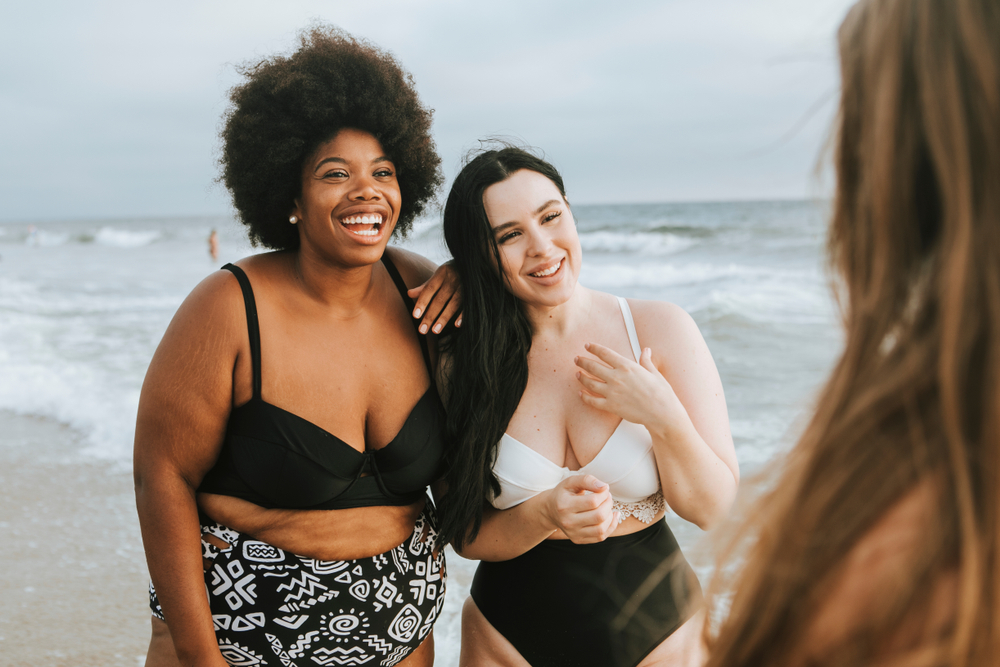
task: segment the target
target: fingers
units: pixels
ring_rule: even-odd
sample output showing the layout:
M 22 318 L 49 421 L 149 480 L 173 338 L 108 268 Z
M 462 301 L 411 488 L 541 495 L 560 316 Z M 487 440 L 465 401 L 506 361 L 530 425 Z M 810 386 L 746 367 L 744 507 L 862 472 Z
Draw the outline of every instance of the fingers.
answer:
M 454 318 L 461 308 L 460 290 L 457 275 L 452 267 L 447 263 L 441 266 L 423 285 L 408 290 L 408 294 L 417 300 L 412 314 L 414 318 L 420 318 L 419 331 L 425 334 L 429 332 L 440 333 L 448 323 Z
M 439 334 L 450 321 L 459 313 L 461 306 L 461 302 L 459 297 L 456 293 L 448 302 L 437 317 L 434 324 L 431 328 L 434 334 Z M 425 317 L 425 321 L 432 316 L 433 308 L 439 299 L 435 299 L 428 311 Z M 455 323 L 455 327 L 459 326 L 460 318 Z
M 584 386 L 586 390 L 592 394 L 603 397 L 605 396 L 607 389 L 607 383 L 590 377 L 578 371 L 577 376 L 578 381 Z
M 573 493 L 580 493 L 587 491 L 598 493 L 608 489 L 608 485 L 592 475 L 586 474 L 584 475 L 574 475 L 564 480 L 559 485 Z
M 615 369 L 605 364 L 595 360 L 578 356 L 574 358 L 575 364 L 588 374 L 602 380 L 606 381 L 611 377 L 612 373 Z
M 607 398 L 589 393 L 586 391 L 580 391 L 580 397 L 583 403 L 591 407 L 608 412 L 607 402 Z
M 412 299 L 416 300 L 424 289 L 428 283 L 425 283 L 412 288 L 407 290 L 407 295 Z M 415 318 L 419 316 L 414 315 Z
M 590 543 L 602 541 L 616 529 L 618 524 L 617 514 L 613 509 L 613 501 L 608 484 L 590 475 L 578 475 L 565 479 L 556 487 L 554 497 L 555 503 L 554 524 L 574 543 Z
M 609 491 L 598 494 L 587 494 L 588 505 L 597 503 L 595 508 L 566 516 L 564 520 L 563 532 L 575 543 L 591 543 L 603 541 L 608 536 L 617 528 L 616 513 L 613 509 L 613 501 Z
M 414 318 L 421 318 L 421 330 L 424 334 L 443 307 L 443 303 L 441 291 L 441 280 L 436 273 L 424 284 L 408 291 L 411 297 L 416 296 L 415 306 L 412 314 Z M 434 317 L 429 318 L 427 312 L 432 303 L 438 301 L 437 306 L 434 311 Z M 450 293 L 443 298 L 450 298 Z
M 649 347 L 643 349 L 639 362 L 642 367 L 653 373 L 659 374 L 659 370 L 652 361 L 652 351 Z
M 620 517 L 620 512 L 614 509 L 610 514 L 606 523 L 602 527 L 601 537 L 599 541 L 602 541 L 613 534 L 621 522 Z
M 453 309 L 449 311 L 451 296 L 445 297 L 442 292 L 438 292 L 427 306 L 418 328 L 421 333 L 425 334 L 431 331 L 436 334 L 441 332 L 459 306 L 456 305 Z
M 586 350 L 613 368 L 618 368 L 630 361 L 613 350 L 602 345 L 594 343 L 588 343 L 584 345 Z

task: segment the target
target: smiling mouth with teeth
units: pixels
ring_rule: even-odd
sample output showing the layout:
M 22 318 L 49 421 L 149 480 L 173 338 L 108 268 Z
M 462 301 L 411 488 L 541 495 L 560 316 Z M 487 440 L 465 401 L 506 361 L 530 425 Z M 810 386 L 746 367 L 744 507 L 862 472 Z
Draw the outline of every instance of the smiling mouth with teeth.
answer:
M 340 220 L 340 223 L 344 226 L 351 232 L 360 236 L 374 236 L 378 234 L 383 223 L 383 219 L 382 215 L 376 213 L 350 216 Z
M 534 277 L 546 277 L 552 275 L 558 271 L 562 264 L 563 260 L 560 260 L 557 264 L 553 266 L 546 270 L 534 273 L 528 274 Z

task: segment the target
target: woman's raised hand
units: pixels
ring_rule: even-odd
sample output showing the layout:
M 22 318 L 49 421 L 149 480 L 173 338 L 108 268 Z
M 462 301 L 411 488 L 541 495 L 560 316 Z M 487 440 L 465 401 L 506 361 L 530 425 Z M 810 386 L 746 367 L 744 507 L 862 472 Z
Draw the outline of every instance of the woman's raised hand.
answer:
M 628 421 L 651 427 L 663 423 L 669 423 L 678 418 L 687 416 L 686 411 L 669 383 L 652 361 L 650 348 L 644 348 L 638 363 L 621 355 L 602 345 L 591 343 L 584 346 L 597 360 L 577 356 L 574 363 L 583 370 L 577 372 L 577 376 L 584 389 L 580 394 L 584 403 L 598 409 L 612 413 Z
M 408 290 L 408 295 L 416 301 L 412 316 L 421 319 L 419 331 L 425 334 L 431 331 L 436 334 L 440 333 L 453 318 L 456 328 L 461 326 L 461 287 L 457 272 L 449 261 L 439 266 L 433 275 L 423 284 Z
M 618 525 L 618 512 L 612 509 L 613 504 L 609 486 L 591 475 L 575 475 L 564 480 L 550 491 L 544 510 L 548 519 L 554 527 L 560 530 L 573 542 L 579 544 L 601 542 L 613 533 Z

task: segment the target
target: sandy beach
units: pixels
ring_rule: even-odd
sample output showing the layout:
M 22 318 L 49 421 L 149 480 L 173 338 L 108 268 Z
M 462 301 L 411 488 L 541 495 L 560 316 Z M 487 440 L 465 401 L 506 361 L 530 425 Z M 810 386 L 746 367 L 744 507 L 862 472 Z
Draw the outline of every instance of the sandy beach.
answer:
M 149 617 L 145 592 L 148 578 L 139 532 L 130 470 L 121 464 L 97 460 L 80 453 L 79 433 L 54 421 L 0 412 L 0 482 L 4 490 L 0 502 L 0 526 L 4 536 L 0 545 L 0 664 L 19 665 L 135 667 L 143 662 L 149 636 Z

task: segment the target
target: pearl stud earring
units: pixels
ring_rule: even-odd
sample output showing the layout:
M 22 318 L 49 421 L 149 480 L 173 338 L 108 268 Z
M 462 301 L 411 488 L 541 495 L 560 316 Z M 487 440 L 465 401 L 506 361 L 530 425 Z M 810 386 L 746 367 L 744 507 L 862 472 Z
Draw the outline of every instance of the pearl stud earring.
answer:
M 289 219 L 289 222 L 294 225 L 295 224 L 298 222 L 298 218 L 296 216 L 292 215 Z

